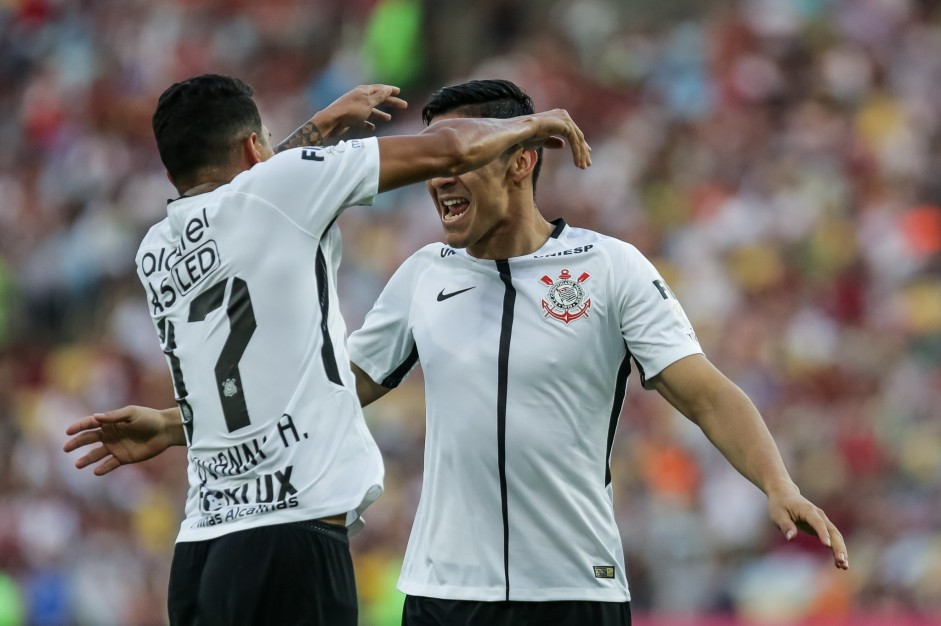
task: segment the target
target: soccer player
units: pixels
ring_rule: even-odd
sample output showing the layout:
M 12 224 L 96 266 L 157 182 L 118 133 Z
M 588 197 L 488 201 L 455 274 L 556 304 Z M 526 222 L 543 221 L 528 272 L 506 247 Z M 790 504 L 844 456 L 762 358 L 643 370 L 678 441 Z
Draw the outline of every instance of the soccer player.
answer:
M 377 193 L 434 176 L 458 174 L 478 168 L 519 143 L 569 140 L 577 166 L 590 164 L 589 149 L 577 127 L 563 110 L 509 120 L 460 120 L 410 136 L 353 140 L 322 148 L 321 137 L 389 116 L 374 109 L 379 105 L 404 106 L 395 87 L 377 85 L 356 89 L 296 131 L 276 152 L 271 148 L 249 87 L 237 79 L 207 74 L 172 85 L 160 96 L 152 122 L 161 159 L 180 196 L 167 204 L 168 217 L 147 232 L 136 257 L 138 274 L 170 369 L 188 454 L 189 493 L 171 568 L 168 605 L 171 624 L 357 624 L 357 600 L 346 530 L 382 492 L 383 467 L 379 453 L 365 425 L 346 348 L 346 330 L 336 304 L 336 272 L 340 254 L 340 235 L 334 221 L 346 207 L 370 203 Z
M 630 624 L 629 596 L 619 535 L 614 519 L 608 462 L 632 360 L 645 388 L 654 389 L 699 426 L 732 464 L 768 495 L 770 517 L 791 540 L 799 527 L 816 534 L 832 550 L 836 566 L 848 568 L 844 539 L 822 512 L 798 493 L 754 404 L 704 357 L 683 309 L 653 266 L 631 245 L 604 235 L 545 220 L 534 202 L 542 151 L 517 145 L 486 165 L 462 175 L 431 178 L 428 185 L 448 242 L 424 247 L 399 268 L 349 344 L 360 399 L 364 406 L 396 387 L 417 361 L 425 373 L 427 430 L 422 493 L 398 587 L 407 594 L 403 624 Z M 114 467 L 160 451 L 173 437 L 174 409 L 163 413 L 130 407 L 77 423 L 69 431 L 103 441 L 100 454 Z M 530 98 L 508 81 L 473 81 L 436 92 L 422 112 L 429 129 L 461 119 L 485 117 L 510 118 L 534 110 Z

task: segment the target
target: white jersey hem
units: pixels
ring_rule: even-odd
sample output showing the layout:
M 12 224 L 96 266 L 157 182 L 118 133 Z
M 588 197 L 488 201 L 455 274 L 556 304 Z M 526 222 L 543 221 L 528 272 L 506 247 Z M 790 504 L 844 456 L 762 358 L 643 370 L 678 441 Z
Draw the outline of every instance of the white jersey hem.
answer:
M 551 588 L 547 587 L 520 589 L 511 586 L 509 600 L 538 602 L 549 601 L 579 601 L 630 602 L 630 594 L 626 588 L 598 588 L 594 589 L 578 588 Z M 506 601 L 506 593 L 505 588 L 428 585 L 400 580 L 396 588 L 407 595 L 450 600 L 460 600 L 489 602 Z
M 245 519 L 231 522 L 225 522 L 197 528 L 185 527 L 186 520 L 182 523 L 176 542 L 178 543 L 211 540 L 234 532 L 282 524 L 313 520 L 342 514 L 348 516 L 347 525 L 353 535 L 362 527 L 361 516 L 357 515 L 354 520 L 349 521 L 349 514 L 367 507 L 379 497 L 371 486 L 364 497 L 325 507 L 273 511 L 269 514 L 255 515 Z M 224 519 L 225 512 L 218 512 Z M 378 490 L 381 496 L 381 485 Z

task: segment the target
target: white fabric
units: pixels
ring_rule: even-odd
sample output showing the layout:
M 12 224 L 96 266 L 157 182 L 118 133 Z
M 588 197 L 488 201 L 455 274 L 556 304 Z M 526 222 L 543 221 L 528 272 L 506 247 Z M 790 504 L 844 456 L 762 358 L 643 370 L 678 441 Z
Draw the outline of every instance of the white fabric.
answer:
M 208 193 L 177 199 L 168 205 L 168 218 L 154 226 L 142 242 L 137 257 L 138 273 L 147 291 L 151 314 L 162 341 L 189 436 L 189 492 L 178 541 L 204 540 L 242 529 L 346 513 L 348 524 L 358 523 L 361 511 L 382 492 L 383 468 L 380 454 L 366 427 L 356 394 L 346 346 L 346 329 L 338 307 L 335 285 L 341 250 L 340 232 L 332 223 L 346 206 L 371 203 L 378 188 L 379 162 L 378 142 L 373 138 L 321 149 L 307 148 L 285 151 L 239 175 L 230 183 Z M 217 362 L 230 366 L 217 373 Z M 336 366 L 329 375 L 330 354 Z
M 535 253 L 505 261 L 515 295 L 511 309 L 498 261 L 476 259 L 440 243 L 427 246 L 409 258 L 393 276 L 360 329 L 350 337 L 350 358 L 375 381 L 393 387 L 408 369 L 415 347 L 424 373 L 427 428 L 422 493 L 398 585 L 404 593 L 438 598 L 486 601 L 629 600 L 622 548 L 607 479 L 610 442 L 623 401 L 627 357 L 630 353 L 648 378 L 684 356 L 702 352 L 688 320 L 655 269 L 633 246 L 612 238 L 559 223 L 553 237 Z M 499 432 L 501 389 L 505 389 L 505 505 L 501 479 Z M 500 386 L 501 371 L 506 372 L 506 387 Z M 501 336 L 506 347 L 501 369 Z M 619 392 L 618 372 L 625 364 Z

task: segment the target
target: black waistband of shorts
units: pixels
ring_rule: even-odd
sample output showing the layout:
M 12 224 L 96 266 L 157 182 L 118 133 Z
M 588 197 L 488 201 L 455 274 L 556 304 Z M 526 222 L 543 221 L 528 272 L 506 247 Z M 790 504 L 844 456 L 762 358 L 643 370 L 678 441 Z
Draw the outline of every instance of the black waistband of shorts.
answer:
M 314 520 L 307 520 L 293 523 L 304 528 L 316 531 L 325 535 L 348 544 L 348 530 L 346 527 L 330 524 L 316 519 Z

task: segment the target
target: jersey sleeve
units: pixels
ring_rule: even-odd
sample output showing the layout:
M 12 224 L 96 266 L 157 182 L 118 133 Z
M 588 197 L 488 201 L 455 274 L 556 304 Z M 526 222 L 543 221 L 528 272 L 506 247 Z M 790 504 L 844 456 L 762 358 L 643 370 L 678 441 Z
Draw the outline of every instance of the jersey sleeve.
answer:
M 236 178 L 237 191 L 253 194 L 274 207 L 311 235 L 320 236 L 342 211 L 349 206 L 371 204 L 378 191 L 379 173 L 379 151 L 377 138 L 370 138 L 339 142 L 335 146 L 294 148 L 277 154 L 268 160 L 255 166 L 241 182 Z
M 640 371 L 643 387 L 649 388 L 649 380 L 671 364 L 686 356 L 703 353 L 692 326 L 681 305 L 653 265 L 633 246 L 623 243 L 611 251 L 614 265 L 613 273 L 615 294 L 619 305 L 621 330 L 624 340 Z
M 401 383 L 417 362 L 418 354 L 410 322 L 411 297 L 417 277 L 417 264 L 413 255 L 394 274 L 367 315 L 362 327 L 350 335 L 348 345 L 351 361 L 363 370 L 375 382 L 387 388 L 395 388 Z

